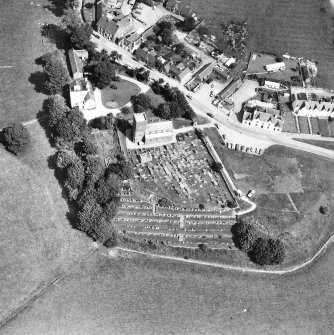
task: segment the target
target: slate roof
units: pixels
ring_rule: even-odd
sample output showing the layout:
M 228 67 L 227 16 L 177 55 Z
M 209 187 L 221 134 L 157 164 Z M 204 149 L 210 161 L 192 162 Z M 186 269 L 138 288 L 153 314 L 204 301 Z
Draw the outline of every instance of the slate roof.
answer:
M 119 28 L 116 22 L 112 21 L 113 20 L 109 20 L 104 16 L 100 18 L 97 24 L 98 27 L 106 32 L 111 35 L 114 36 L 117 31 Z

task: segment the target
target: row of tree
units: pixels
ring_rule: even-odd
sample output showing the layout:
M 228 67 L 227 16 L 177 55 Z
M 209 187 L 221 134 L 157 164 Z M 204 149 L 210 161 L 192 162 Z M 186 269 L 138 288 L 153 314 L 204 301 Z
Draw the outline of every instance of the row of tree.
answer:
M 253 219 L 238 219 L 238 221 L 233 227 L 233 235 L 236 246 L 241 250 L 248 253 L 252 260 L 258 264 L 262 265 L 266 265 L 281 264 L 285 257 L 285 247 L 281 240 L 272 238 L 263 233 L 259 228 L 257 222 Z

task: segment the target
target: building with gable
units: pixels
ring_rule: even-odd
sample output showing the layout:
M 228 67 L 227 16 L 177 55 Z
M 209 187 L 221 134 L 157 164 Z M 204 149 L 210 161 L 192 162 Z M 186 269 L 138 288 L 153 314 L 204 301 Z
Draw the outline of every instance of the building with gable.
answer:
M 255 105 L 252 103 L 248 103 L 244 106 L 242 124 L 249 126 L 255 127 L 270 131 L 281 132 L 283 128 L 283 120 L 280 114 L 279 110 Z
M 293 112 L 299 116 L 318 117 L 334 117 L 334 99 L 326 98 L 320 98 L 317 100 L 299 100 L 297 95 L 295 93 L 293 96 L 293 100 L 292 104 Z
M 94 109 L 96 108 L 96 104 L 93 90 L 92 89 L 90 82 L 85 78 L 83 79 L 74 80 L 70 83 L 69 87 L 70 91 L 70 96 L 71 108 L 73 108 L 78 107 L 81 111 Z
M 120 18 L 111 19 L 105 16 L 102 16 L 97 23 L 97 31 L 103 36 L 108 39 L 112 41 L 117 41 L 115 40 L 121 39 L 129 33 L 134 27 L 133 19 L 131 15 L 127 15 Z
M 85 50 L 77 50 L 71 49 L 68 51 L 69 61 L 73 80 L 82 79 L 83 77 L 84 72 L 83 69 L 84 63 L 88 58 L 88 52 Z
M 157 118 L 148 118 L 144 112 L 142 113 L 136 113 L 133 115 L 133 119 L 132 138 L 133 142 L 139 145 L 142 144 L 148 145 L 163 144 L 169 142 L 173 140 L 173 121 L 165 120 Z

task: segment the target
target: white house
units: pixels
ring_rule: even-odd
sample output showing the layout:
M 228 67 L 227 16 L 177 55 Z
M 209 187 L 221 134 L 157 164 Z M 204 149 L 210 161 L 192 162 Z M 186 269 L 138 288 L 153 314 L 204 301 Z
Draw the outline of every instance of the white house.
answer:
M 286 69 L 286 67 L 284 62 L 280 62 L 276 63 L 268 64 L 265 66 L 266 71 L 269 72 L 275 72 L 282 71 Z
M 324 101 L 323 99 L 316 101 L 301 100 L 297 100 L 295 95 L 294 94 L 295 100 L 292 101 L 293 112 L 300 116 L 319 117 L 330 117 L 328 116 L 334 117 L 334 101 L 332 100 L 328 101 Z
M 280 89 L 280 82 L 271 81 L 267 80 L 265 80 L 264 83 L 264 87 L 269 88 L 267 89 L 278 90 Z
M 283 121 L 278 110 L 272 109 L 265 109 L 262 107 L 257 106 L 254 108 L 253 106 L 245 105 L 243 117 L 242 124 L 249 126 L 260 128 L 266 130 L 277 132 L 281 132 L 283 127 Z
M 85 50 L 78 50 L 70 49 L 68 52 L 69 59 L 71 70 L 72 76 L 74 80 L 81 79 L 83 78 L 83 62 L 88 59 L 88 52 Z
M 96 108 L 96 104 L 93 89 L 92 91 L 91 85 L 87 79 L 82 79 L 78 80 L 75 80 L 71 82 L 69 86 L 70 92 L 70 98 L 71 106 L 72 108 L 77 107 L 81 110 L 87 110 L 94 109 Z

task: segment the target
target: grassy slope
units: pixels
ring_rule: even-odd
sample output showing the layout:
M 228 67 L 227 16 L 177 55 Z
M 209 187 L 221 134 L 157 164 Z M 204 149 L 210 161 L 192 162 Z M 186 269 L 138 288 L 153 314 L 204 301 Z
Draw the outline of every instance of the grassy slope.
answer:
M 35 89 L 35 85 L 28 80 L 31 74 L 42 70 L 41 66 L 35 64 L 35 60 L 40 57 L 43 53 L 50 51 L 50 45 L 45 43 L 42 45 L 40 33 L 40 27 L 37 23 L 44 22 L 57 22 L 58 20 L 52 13 L 43 9 L 43 6 L 50 3 L 46 0 L 37 1 L 42 6 L 38 7 L 29 3 L 32 1 L 24 0 L 15 0 L 11 1 L 5 1 L 1 4 L 0 25 L 0 47 L 1 51 L 0 64 L 0 129 L 9 123 L 15 121 L 26 121 L 35 118 L 46 96 L 42 93 L 37 93 Z M 1 68 L 1 66 L 15 66 L 12 68 Z M 39 82 L 42 82 L 39 76 Z
M 325 141 L 320 140 L 302 139 L 295 139 L 295 140 L 306 143 L 321 147 L 326 149 L 333 150 L 334 150 L 334 142 L 330 141 L 323 140 Z
M 66 202 L 62 196 L 62 190 L 54 175 L 54 171 L 48 167 L 48 158 L 55 152 L 50 146 L 43 130 L 37 122 L 28 126 L 32 141 L 31 148 L 23 157 L 19 159 L 0 148 L 0 185 L 1 190 L 0 213 L 1 218 L 0 223 L 1 238 L 0 249 L 1 258 L 0 293 L 0 320 L 27 299 L 33 291 L 62 272 L 64 268 L 70 265 L 73 261 L 86 253 L 90 242 L 83 234 L 71 228 L 66 217 L 68 210 Z
M 332 40 L 333 36 L 331 25 L 330 9 L 328 0 L 250 0 L 205 0 L 183 0 L 183 2 L 189 4 L 196 13 L 206 19 L 208 25 L 219 35 L 221 31 L 220 24 L 231 20 L 247 21 L 248 25 L 249 37 L 248 47 L 257 51 L 261 51 L 272 52 L 282 54 L 287 52 L 292 55 L 309 57 L 319 61 L 319 69 L 318 84 L 328 86 L 334 88 L 334 79 L 332 75 L 334 68 L 334 61 L 333 63 L 334 52 Z M 326 14 L 320 11 L 323 6 L 327 10 Z
M 244 191 L 255 189 L 256 193 L 254 199 L 258 206 L 253 215 L 258 218 L 260 222 L 268 228 L 270 233 L 274 236 L 287 233 L 286 241 L 288 248 L 288 256 L 285 265 L 295 264 L 307 259 L 316 252 L 334 231 L 331 216 L 334 211 L 333 191 L 334 187 L 334 173 L 332 168 L 333 162 L 319 157 L 296 150 L 278 146 L 274 146 L 268 149 L 262 157 L 229 150 L 220 145 L 218 152 L 222 158 L 232 178 L 236 172 L 240 179 L 234 178 L 235 184 Z M 329 207 L 329 214 L 321 215 L 318 208 L 326 203 Z M 290 196 L 298 211 L 294 207 L 289 197 Z
M 287 335 L 328 335 L 334 314 L 333 302 L 334 296 L 333 284 L 334 270 L 332 263 L 334 252 L 332 247 L 329 252 L 321 257 L 319 262 L 297 274 L 285 276 L 267 276 L 238 273 L 161 260 L 156 260 L 142 257 L 138 258 L 113 260 L 105 256 L 95 255 L 89 259 L 64 280 L 53 287 L 43 296 L 2 330 L 3 335 L 27 333 L 26 334 L 111 334 L 115 335 L 124 334 L 201 334 L 205 335 L 218 334 L 238 334 L 253 335 L 258 334 Z

